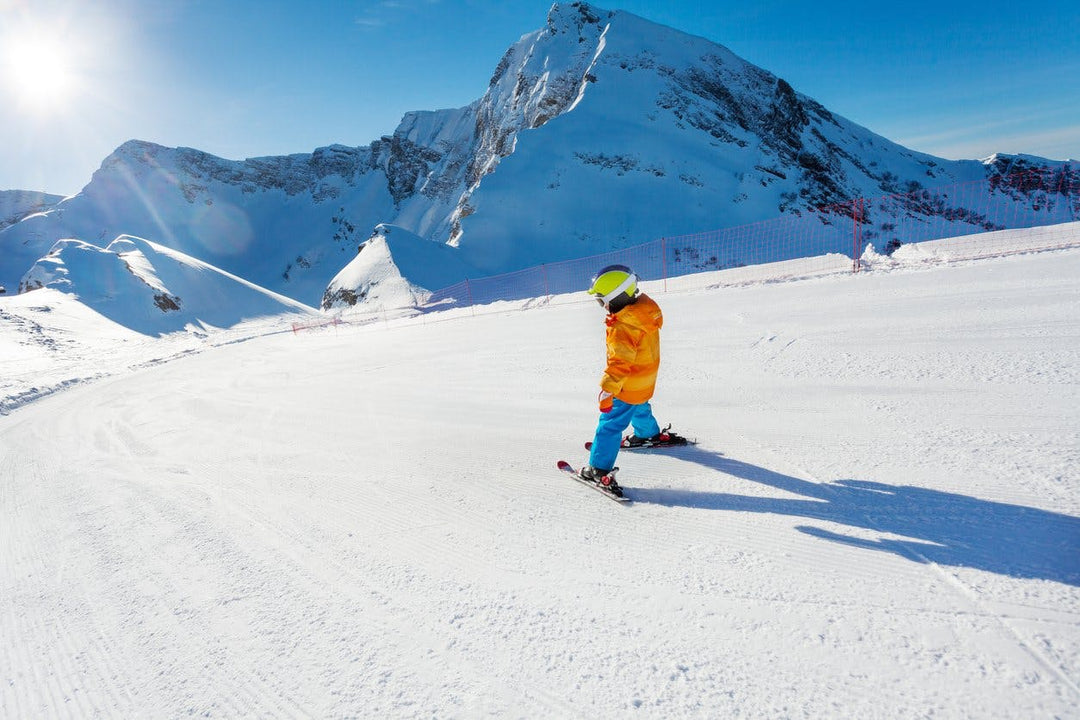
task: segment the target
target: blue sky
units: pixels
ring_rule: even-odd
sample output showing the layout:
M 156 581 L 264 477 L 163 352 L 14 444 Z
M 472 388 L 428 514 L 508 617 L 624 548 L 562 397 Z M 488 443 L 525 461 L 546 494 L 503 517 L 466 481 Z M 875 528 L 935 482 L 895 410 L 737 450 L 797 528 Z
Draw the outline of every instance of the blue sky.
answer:
M 329 144 L 364 145 L 393 131 L 405 111 L 463 106 L 481 96 L 503 51 L 522 35 L 544 26 L 549 0 L 391 0 L 320 2 L 257 0 L 0 0 L 0 189 L 30 189 L 66 194 L 77 192 L 111 151 L 129 138 L 196 148 L 230 159 L 304 152 Z M 954 159 L 1022 152 L 1058 159 L 1080 159 L 1080 4 L 1056 0 L 1034 3 L 988 1 L 878 3 L 601 0 L 597 7 L 624 10 L 720 43 L 838 113 L 912 149 Z

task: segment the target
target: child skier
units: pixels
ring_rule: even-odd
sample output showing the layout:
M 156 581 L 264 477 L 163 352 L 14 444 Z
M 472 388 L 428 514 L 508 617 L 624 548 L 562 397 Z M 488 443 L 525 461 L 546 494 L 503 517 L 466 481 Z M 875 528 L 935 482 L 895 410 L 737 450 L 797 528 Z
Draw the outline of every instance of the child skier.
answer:
M 607 364 L 600 383 L 601 390 L 598 397 L 601 415 L 591 448 L 589 465 L 580 471 L 582 477 L 598 484 L 621 496 L 621 490 L 614 479 L 615 461 L 622 443 L 622 432 L 629 426 L 633 426 L 633 435 L 627 439 L 626 446 L 661 446 L 686 444 L 686 439 L 672 433 L 662 432 L 653 414 L 649 401 L 653 395 L 660 361 L 660 330 L 663 324 L 662 312 L 654 300 L 637 289 L 638 278 L 628 266 L 612 265 L 600 270 L 593 278 L 589 291 L 608 312 L 606 323 Z

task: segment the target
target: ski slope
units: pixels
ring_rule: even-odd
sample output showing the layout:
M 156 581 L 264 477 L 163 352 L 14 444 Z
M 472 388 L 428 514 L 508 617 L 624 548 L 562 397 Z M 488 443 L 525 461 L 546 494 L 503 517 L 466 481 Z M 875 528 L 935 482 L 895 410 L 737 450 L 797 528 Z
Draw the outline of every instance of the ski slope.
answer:
M 470 311 L 185 347 L 172 362 L 149 362 L 144 340 L 135 364 L 106 337 L 110 352 L 91 354 L 93 338 L 57 341 L 87 362 L 78 384 L 0 416 L 0 716 L 7 718 L 247 717 L 800 718 L 1065 718 L 1080 713 L 1080 251 L 1071 250 L 943 266 L 919 263 L 889 270 L 742 288 L 651 289 L 665 311 L 664 355 L 655 411 L 700 445 L 620 457 L 620 479 L 634 503 L 622 508 L 557 473 L 555 460 L 584 461 L 603 355 L 603 313 L 589 301 L 475 316 Z M 41 330 L 9 322 L 6 348 Z

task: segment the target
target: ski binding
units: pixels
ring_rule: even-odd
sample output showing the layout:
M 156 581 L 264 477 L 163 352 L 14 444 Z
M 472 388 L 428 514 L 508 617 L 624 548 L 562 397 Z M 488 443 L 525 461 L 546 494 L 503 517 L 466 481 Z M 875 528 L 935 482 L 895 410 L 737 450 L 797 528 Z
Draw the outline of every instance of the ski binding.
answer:
M 564 460 L 560 460 L 557 464 L 558 469 L 569 475 L 573 479 L 582 484 L 606 496 L 614 501 L 624 504 L 629 503 L 630 499 L 623 494 L 621 489 L 616 483 L 615 487 L 618 488 L 618 494 L 604 486 L 585 478 L 581 476 L 579 470 L 574 467 Z

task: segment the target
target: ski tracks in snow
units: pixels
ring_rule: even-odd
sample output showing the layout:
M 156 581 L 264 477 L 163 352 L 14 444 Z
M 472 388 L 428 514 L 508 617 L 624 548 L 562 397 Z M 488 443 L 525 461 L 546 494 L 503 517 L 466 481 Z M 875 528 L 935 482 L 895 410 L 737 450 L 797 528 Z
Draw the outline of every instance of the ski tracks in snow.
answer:
M 365 484 L 359 472 L 356 478 L 323 478 L 312 482 L 342 491 L 329 502 L 295 493 L 295 504 L 286 505 L 261 502 L 258 488 L 267 478 L 232 478 L 232 488 L 217 495 L 223 509 L 232 519 L 247 525 L 246 539 L 261 544 L 269 557 L 276 557 L 275 567 L 297 583 L 283 605 L 310 606 L 312 597 L 325 599 L 319 629 L 341 634 L 340 640 L 314 638 L 316 645 L 338 647 L 342 655 L 327 662 L 321 672 L 332 675 L 323 680 L 341 698 L 329 706 L 336 713 L 363 703 L 371 710 L 393 714 L 416 711 L 416 697 L 426 696 L 429 709 L 436 715 L 445 698 L 460 698 L 457 710 L 467 716 L 482 714 L 568 715 L 574 712 L 556 696 L 518 681 L 514 672 L 494 659 L 458 650 L 445 606 L 424 602 L 431 580 L 422 570 L 435 558 L 442 568 L 469 579 L 487 564 L 483 557 L 458 548 L 447 554 L 443 537 L 451 526 L 446 517 L 407 503 L 409 494 L 417 492 L 404 484 L 380 498 L 380 491 Z M 381 684 L 387 696 L 383 707 L 374 709 L 364 697 Z M 390 509 L 395 504 L 410 511 L 407 517 Z M 463 520 L 461 508 L 455 508 L 456 523 Z M 306 631 L 296 642 L 313 641 Z M 464 593 L 469 580 L 462 580 L 458 591 Z M 470 699 L 488 697 L 479 707 Z M 416 683 L 431 689 L 407 690 Z M 382 559 L 373 550 L 394 555 Z
M 130 482 L 114 463 L 131 464 L 153 453 L 130 429 L 107 420 L 87 438 L 74 442 L 75 453 L 60 452 L 24 467 L 12 467 L 4 478 L 20 478 L 7 502 L 28 511 L 6 527 L 23 535 L 4 547 L 34 549 L 30 555 L 14 558 L 4 584 L 16 587 L 13 605 L 17 618 L 4 629 L 12 641 L 5 646 L 25 650 L 29 656 L 7 667 L 34 668 L 37 678 L 13 677 L 0 692 L 5 704 L 22 708 L 11 717 L 129 717 L 165 707 L 192 714 L 303 716 L 299 706 L 277 703 L 272 689 L 242 663 L 231 662 L 212 615 L 198 600 L 200 579 L 179 561 L 208 542 L 184 499 Z M 61 427 L 36 429 L 71 439 L 83 434 L 78 410 L 71 411 Z
M 36 438 L 65 437 L 54 456 L 30 462 L 5 453 L 1 500 L 14 519 L 3 524 L 5 614 L 3 622 L 4 667 L 13 669 L 0 690 L 0 714 L 12 717 L 130 717 L 168 708 L 181 713 L 265 717 L 304 717 L 365 712 L 377 717 L 422 714 L 569 716 L 575 713 L 557 694 L 524 682 L 504 657 L 481 653 L 463 626 L 471 612 L 447 607 L 445 600 L 455 598 L 462 608 L 488 604 L 474 599 L 476 579 L 489 573 L 489 559 L 460 545 L 446 553 L 446 536 L 470 509 L 409 502 L 409 494 L 430 492 L 409 482 L 372 484 L 337 472 L 310 478 L 277 472 L 264 449 L 243 456 L 257 460 L 231 462 L 172 454 L 162 434 L 183 432 L 184 414 L 170 422 L 154 414 L 171 406 L 141 391 L 100 405 L 72 403 L 43 421 L 28 410 L 20 429 Z M 179 391 L 172 407 L 191 402 Z M 463 578 L 456 589 L 448 584 L 454 574 Z
M 1075 313 L 1046 301 L 1031 313 L 1062 319 L 1034 355 L 1024 337 L 972 370 L 961 365 L 1015 324 L 1011 309 L 997 325 L 968 318 L 964 347 L 950 331 L 956 303 L 940 294 L 941 275 L 885 278 L 669 296 L 658 415 L 703 444 L 620 457 L 621 479 L 635 505 L 623 510 L 560 476 L 552 460 L 578 450 L 595 422 L 595 378 L 603 358 L 602 327 L 593 305 L 396 328 L 266 338 L 80 386 L 0 418 L 0 716 L 45 718 L 210 715 L 237 717 L 384 716 L 683 717 L 1067 716 L 1079 705 L 1074 670 L 1079 657 L 1075 564 L 1060 553 L 1077 526 L 1071 436 L 1075 415 Z M 906 282 L 926 301 L 896 329 L 846 290 L 874 282 L 902 301 Z M 1075 265 L 1031 258 L 1030 279 L 1054 275 L 1075 288 Z M 981 403 L 971 376 L 996 368 L 1001 372 Z M 1055 370 L 1032 376 L 1045 350 Z M 968 272 L 968 281 L 994 289 L 991 277 Z M 962 289 L 964 274 L 952 269 L 947 286 Z M 741 329 L 728 316 L 734 306 L 748 318 Z
M 0 631 L 0 643 L 5 655 L 0 678 L 0 716 L 9 717 L 123 717 L 132 699 L 124 679 L 127 665 L 121 659 L 123 650 L 96 620 L 95 593 L 83 575 L 83 538 L 63 518 L 68 512 L 78 513 L 86 498 L 53 482 L 59 474 L 54 458 L 40 458 L 25 464 L 14 462 L 15 455 L 8 454 L 0 471 L 0 503 L 5 509 L 0 538 L 3 555 L 2 594 L 6 611 Z
M 905 554 L 916 563 L 915 567 L 924 567 L 944 583 L 961 603 L 969 607 L 968 612 L 959 614 L 980 618 L 999 627 L 999 634 L 1009 638 L 1021 652 L 1054 677 L 1071 693 L 1076 701 L 1080 704 L 1080 685 L 1069 675 L 1067 670 L 1048 656 L 1032 638 L 1026 636 L 1008 615 L 991 609 L 973 588 L 969 586 L 954 573 L 926 557 L 913 547 L 914 543 L 896 544 L 899 552 Z M 737 437 L 743 444 L 752 446 L 756 454 L 768 457 L 775 467 L 788 467 L 796 474 L 821 487 L 825 493 L 835 495 L 835 485 L 822 481 L 806 468 L 792 464 L 790 459 L 781 458 L 774 450 L 767 448 L 734 431 L 731 437 Z M 873 528 L 875 524 L 869 515 L 861 514 L 867 527 Z

